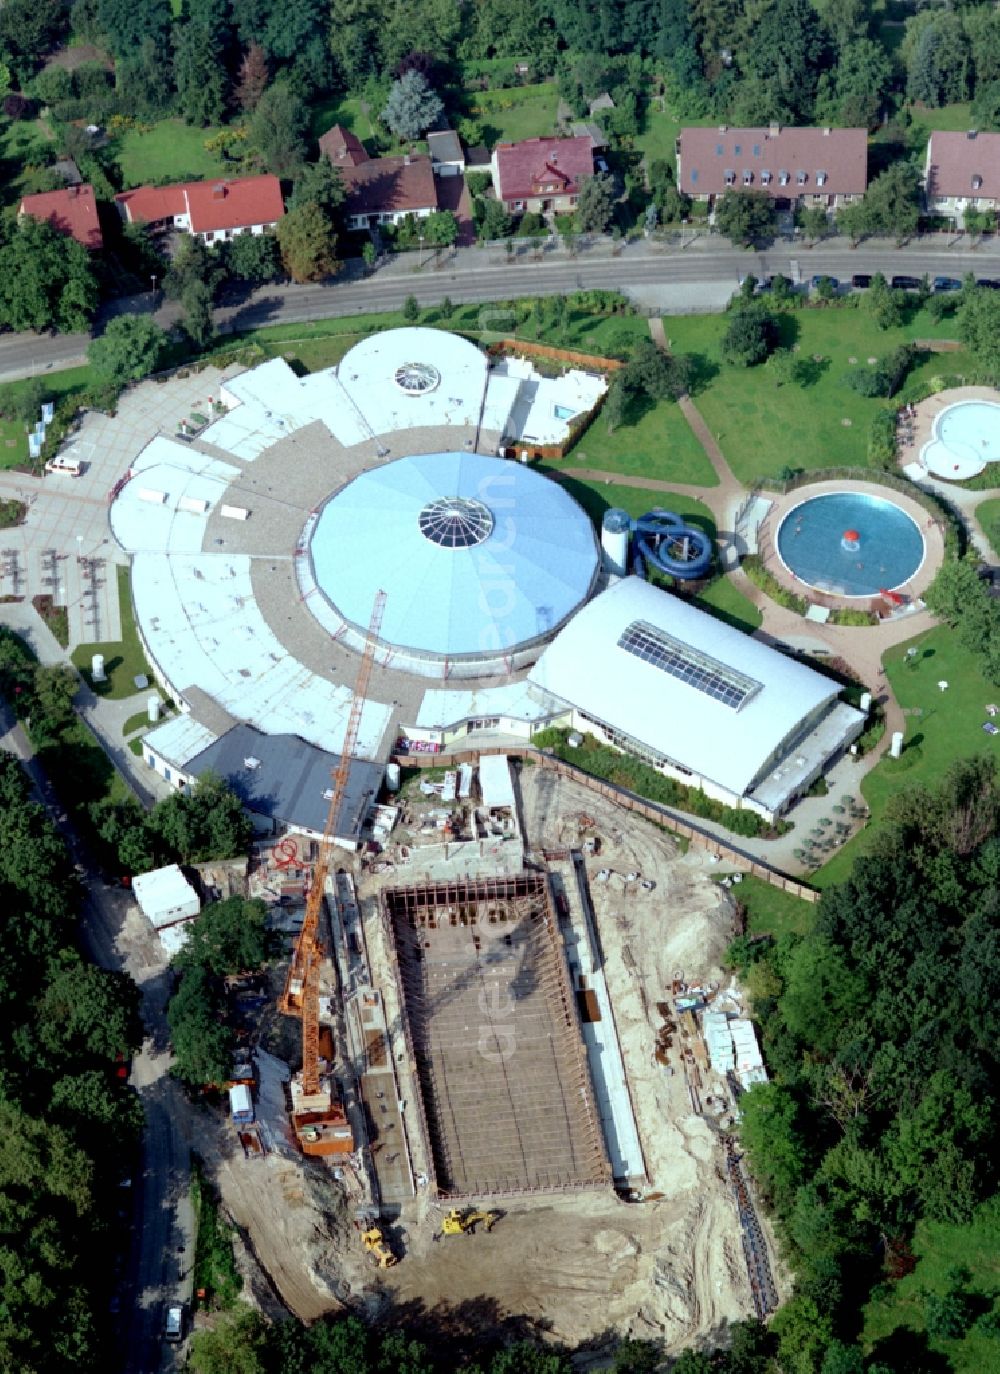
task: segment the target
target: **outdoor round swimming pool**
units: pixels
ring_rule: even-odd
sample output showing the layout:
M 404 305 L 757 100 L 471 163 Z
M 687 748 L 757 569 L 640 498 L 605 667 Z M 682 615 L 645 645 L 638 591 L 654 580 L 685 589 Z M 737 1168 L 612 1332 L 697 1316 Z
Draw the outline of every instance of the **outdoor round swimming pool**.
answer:
M 890 500 L 862 492 L 835 492 L 814 496 L 793 507 L 783 519 L 777 533 L 777 551 L 783 563 L 796 578 L 819 591 L 847 597 L 866 597 L 899 587 L 917 573 L 925 556 L 925 543 L 919 528 L 911 516 Z
M 933 437 L 925 444 L 921 454 L 921 460 L 931 473 L 947 480 L 963 481 L 980 473 L 988 463 L 1000 461 L 1000 404 L 984 400 L 966 400 L 950 405 L 937 416 L 933 428 Z

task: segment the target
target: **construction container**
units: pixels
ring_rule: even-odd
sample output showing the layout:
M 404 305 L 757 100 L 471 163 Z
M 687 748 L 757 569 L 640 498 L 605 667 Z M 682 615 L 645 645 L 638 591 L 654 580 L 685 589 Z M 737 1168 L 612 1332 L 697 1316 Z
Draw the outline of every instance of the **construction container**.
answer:
M 148 697 L 147 706 L 147 718 L 150 723 L 155 723 L 159 721 L 161 713 L 161 699 L 156 695 Z
M 396 763 L 391 762 L 386 765 L 385 774 L 385 780 L 387 791 L 391 793 L 395 793 L 399 791 L 400 783 L 400 766 Z
M 251 1124 L 254 1120 L 254 1111 L 252 1097 L 249 1087 L 244 1084 L 237 1084 L 229 1089 L 230 1109 L 232 1120 L 239 1126 L 245 1126 Z
M 91 673 L 91 677 L 94 682 L 103 682 L 106 678 L 104 664 L 104 655 L 99 653 L 92 654 Z

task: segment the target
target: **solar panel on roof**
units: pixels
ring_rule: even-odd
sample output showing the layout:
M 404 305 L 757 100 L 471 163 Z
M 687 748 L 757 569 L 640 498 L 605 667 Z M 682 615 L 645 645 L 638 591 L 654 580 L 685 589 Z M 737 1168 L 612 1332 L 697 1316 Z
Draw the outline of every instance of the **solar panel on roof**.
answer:
M 639 620 L 629 624 L 618 639 L 618 646 L 645 662 L 734 710 L 738 710 L 761 689 L 761 683 L 666 633 L 648 622 Z

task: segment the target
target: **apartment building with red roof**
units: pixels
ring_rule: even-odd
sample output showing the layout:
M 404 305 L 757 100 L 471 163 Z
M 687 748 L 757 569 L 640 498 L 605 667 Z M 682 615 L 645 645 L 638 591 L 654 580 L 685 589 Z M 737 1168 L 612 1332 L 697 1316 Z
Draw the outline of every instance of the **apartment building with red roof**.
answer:
M 244 232 L 259 234 L 275 227 L 285 213 L 279 179 L 271 174 L 250 177 L 200 182 L 179 183 L 160 187 L 146 186 L 120 193 L 115 198 L 120 213 L 127 223 L 143 223 L 155 228 L 173 228 L 199 237 L 209 244 L 224 241 Z
M 575 209 L 582 181 L 594 174 L 593 143 L 588 135 L 566 138 L 535 138 L 515 143 L 499 143 L 492 154 L 491 167 L 494 192 L 510 213 L 566 212 Z
M 1000 207 L 1000 133 L 970 132 L 933 131 L 928 142 L 924 172 L 926 202 L 929 213 L 946 217 L 961 225 L 967 210 L 996 212 Z
M 103 242 L 95 195 L 91 184 L 70 185 L 60 190 L 26 196 L 21 199 L 17 217 L 27 216 L 46 222 L 92 251 L 102 250 Z
M 678 188 L 694 200 L 708 202 L 710 208 L 728 190 L 754 190 L 767 192 L 779 209 L 789 210 L 799 206 L 818 206 L 829 212 L 862 197 L 867 187 L 867 132 L 864 128 L 786 127 L 773 123 L 764 127 L 684 127 L 676 142 Z

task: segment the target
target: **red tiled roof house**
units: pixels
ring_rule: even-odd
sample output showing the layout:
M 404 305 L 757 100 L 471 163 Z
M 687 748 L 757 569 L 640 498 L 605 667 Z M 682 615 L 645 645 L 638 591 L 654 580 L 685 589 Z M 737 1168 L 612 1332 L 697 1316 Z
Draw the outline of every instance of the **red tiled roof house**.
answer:
M 93 187 L 83 183 L 55 191 L 26 196 L 21 201 L 17 217 L 28 216 L 46 222 L 92 251 L 98 251 L 104 246 Z
M 491 165 L 494 193 L 510 213 L 566 212 L 575 209 L 582 180 L 594 174 L 593 147 L 591 137 L 584 135 L 570 138 L 537 138 L 515 143 L 501 143 L 494 149 Z
M 209 244 L 226 240 L 245 232 L 260 234 L 275 227 L 285 213 L 279 179 L 271 174 L 252 177 L 213 181 L 180 183 L 161 187 L 146 186 L 117 194 L 115 199 L 121 214 L 127 223 L 144 223 L 156 228 L 173 228 L 199 237 Z
M 995 212 L 1000 206 L 1000 133 L 954 132 L 932 131 L 928 145 L 925 164 L 925 185 L 927 208 L 930 214 L 945 216 L 958 222 L 963 221 L 966 210 Z
M 335 124 L 319 141 L 320 149 L 339 171 L 346 191 L 343 213 L 348 229 L 364 230 L 379 224 L 398 223 L 410 215 L 421 219 L 438 210 L 438 200 L 431 159 L 427 156 L 411 154 L 372 159 L 354 134 Z
M 829 212 L 864 196 L 867 185 L 867 130 L 860 128 L 783 127 L 775 123 L 765 127 L 683 127 L 677 141 L 677 182 L 680 190 L 695 200 L 709 202 L 710 212 L 716 200 L 729 190 L 763 190 L 770 195 L 780 209 L 793 209 L 796 205 L 821 207 Z

